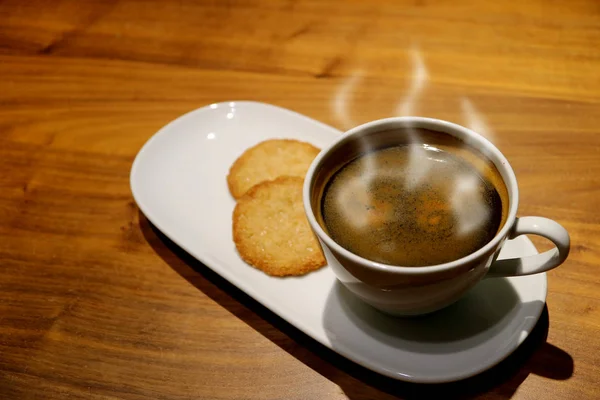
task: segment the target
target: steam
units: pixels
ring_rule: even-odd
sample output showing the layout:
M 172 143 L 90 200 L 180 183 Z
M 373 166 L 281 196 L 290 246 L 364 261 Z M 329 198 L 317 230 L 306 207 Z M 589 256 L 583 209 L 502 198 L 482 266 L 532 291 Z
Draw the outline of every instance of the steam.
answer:
M 377 207 L 375 199 L 369 197 L 369 191 L 375 177 L 387 179 L 402 180 L 405 190 L 413 190 L 420 186 L 432 174 L 431 167 L 438 162 L 445 162 L 444 158 L 437 158 L 435 152 L 436 148 L 420 142 L 418 130 L 408 127 L 407 132 L 409 141 L 414 144 L 409 146 L 409 154 L 405 169 L 399 171 L 376 164 L 376 158 L 367 156 L 362 158 L 357 166 L 359 170 L 358 176 L 349 181 L 339 192 L 335 200 L 337 208 L 342 215 L 346 216 L 345 221 L 355 229 L 368 228 L 371 216 L 365 209 L 371 210 Z M 465 174 L 454 176 L 448 200 L 456 220 L 459 224 L 455 227 L 457 235 L 468 235 L 482 226 L 489 217 L 489 211 L 481 202 L 475 201 L 480 195 L 482 183 L 477 176 Z M 415 114 L 415 107 L 428 83 L 429 75 L 423 56 L 418 46 L 414 46 L 409 54 L 411 73 L 409 86 L 405 95 L 395 108 L 395 116 L 409 116 Z M 339 86 L 331 102 L 335 118 L 343 129 L 349 129 L 356 125 L 349 112 L 349 104 L 356 89 L 363 79 L 363 70 L 357 70 Z M 488 125 L 469 98 L 461 97 L 460 102 L 463 115 L 469 128 L 491 140 L 493 135 Z M 382 243 L 382 252 L 393 251 L 397 244 L 392 241 Z M 362 144 L 363 155 L 372 151 L 372 144 L 365 140 Z
M 470 199 L 477 198 L 479 189 L 481 183 L 476 176 L 458 175 L 455 180 L 454 187 L 451 197 L 451 202 L 456 218 L 461 223 L 457 227 L 457 233 L 460 235 L 468 235 L 483 225 L 490 216 L 490 210 L 478 202 L 469 201 Z M 466 122 L 467 127 L 485 137 L 489 140 L 492 140 L 493 134 L 489 126 L 480 112 L 478 112 L 474 105 L 468 97 L 461 97 L 461 109 Z
M 489 217 L 490 211 L 481 202 L 472 200 L 480 195 L 479 190 L 481 183 L 478 177 L 473 175 L 460 175 L 456 177 L 453 187 L 454 187 L 450 198 L 453 211 L 456 219 L 459 223 L 456 227 L 456 234 L 460 236 L 465 236 L 470 234 L 484 224 Z
M 480 134 L 490 140 L 494 139 L 494 135 L 489 126 L 486 122 L 482 114 L 478 112 L 474 105 L 468 97 L 461 97 L 461 107 L 463 114 L 466 121 L 466 126 L 472 130 Z
M 404 99 L 400 102 L 396 108 L 397 115 L 402 116 L 408 116 L 413 115 L 414 107 L 428 80 L 428 72 L 424 61 L 418 46 L 413 46 L 410 53 L 410 57 L 412 69 L 412 76 L 409 89 Z M 413 189 L 421 183 L 424 178 L 428 175 L 430 163 L 423 163 L 419 161 L 428 155 L 426 151 L 422 147 L 413 145 L 409 147 L 410 151 L 408 160 L 407 175 L 408 179 L 405 180 L 404 184 L 407 190 Z M 407 134 L 411 143 L 418 143 L 418 134 L 414 128 L 410 127 L 407 130 Z
M 372 177 L 368 175 L 363 178 L 359 177 L 354 177 L 340 190 L 336 199 L 336 205 L 343 215 L 348 215 L 347 222 L 351 224 L 354 229 L 362 229 L 367 227 L 369 222 L 367 213 L 363 212 L 363 208 L 368 205 L 370 200 L 367 195 L 368 184 Z M 368 174 L 372 171 L 367 168 L 365 172 Z
M 413 114 L 414 106 L 426 84 L 428 80 L 428 72 L 419 48 L 415 45 L 411 50 L 410 54 L 412 69 L 412 77 L 409 89 L 405 97 L 398 105 L 396 109 L 396 114 L 400 116 L 408 116 Z
M 356 198 L 357 194 L 365 194 L 372 179 L 376 166 L 370 164 L 361 172 L 361 176 L 353 179 L 345 185 L 336 200 L 336 204 L 343 214 L 349 216 L 348 221 L 356 229 L 365 228 L 368 224 L 368 216 L 359 209 L 369 203 L 369 199 L 364 196 L 359 199 Z M 360 84 L 363 78 L 363 71 L 359 69 L 354 72 L 348 79 L 346 79 L 338 89 L 333 99 L 332 106 L 335 117 L 343 129 L 347 130 L 357 125 L 351 117 L 350 118 L 348 105 L 357 85 Z M 364 142 L 363 152 L 368 153 L 370 149 L 369 143 Z
M 347 130 L 357 125 L 350 116 L 348 109 L 348 103 L 352 95 L 355 88 L 360 82 L 363 76 L 363 70 L 357 70 L 343 83 L 337 91 L 333 99 L 332 107 L 336 118 L 343 129 Z

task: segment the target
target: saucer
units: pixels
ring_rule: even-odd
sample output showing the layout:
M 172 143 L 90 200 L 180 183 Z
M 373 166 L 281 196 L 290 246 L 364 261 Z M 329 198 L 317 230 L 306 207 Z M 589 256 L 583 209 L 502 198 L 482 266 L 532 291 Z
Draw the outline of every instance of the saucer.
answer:
M 305 141 L 322 148 L 339 135 L 340 131 L 304 116 L 275 106 L 254 102 L 236 101 L 209 105 L 181 116 L 164 127 L 143 146 L 133 163 L 130 180 L 133 195 L 140 209 L 153 224 L 176 244 L 289 323 L 325 346 L 363 366 L 386 376 L 405 381 L 435 383 L 454 381 L 475 375 L 497 364 L 517 348 L 531 332 L 542 312 L 546 297 L 547 283 L 545 274 L 508 278 L 485 279 L 455 304 L 432 315 L 410 319 L 394 318 L 383 314 L 363 303 L 343 288 L 328 267 L 302 277 L 273 278 L 244 263 L 239 256 L 232 239 L 231 218 L 235 202 L 228 192 L 226 177 L 230 166 L 244 150 L 264 140 L 275 138 L 290 138 Z M 519 257 L 538 253 L 532 243 L 523 235 L 514 240 L 506 241 L 499 258 Z

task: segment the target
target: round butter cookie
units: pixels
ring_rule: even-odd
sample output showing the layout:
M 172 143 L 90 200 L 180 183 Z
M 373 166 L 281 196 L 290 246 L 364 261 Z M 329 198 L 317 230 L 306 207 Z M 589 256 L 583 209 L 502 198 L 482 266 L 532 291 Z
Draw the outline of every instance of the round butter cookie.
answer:
M 293 176 L 304 177 L 310 165 L 320 150 L 309 143 L 288 139 L 274 139 L 262 142 L 246 150 L 231 166 L 227 179 L 229 190 L 233 197 L 238 199 L 252 187 L 261 182 L 274 179 L 280 176 Z
M 238 201 L 233 214 L 233 237 L 237 250 L 244 261 L 271 276 L 296 276 L 305 274 L 325 266 L 326 262 L 318 240 L 313 233 L 305 216 L 302 197 L 303 178 L 284 176 L 271 181 L 266 181 L 254 186 Z

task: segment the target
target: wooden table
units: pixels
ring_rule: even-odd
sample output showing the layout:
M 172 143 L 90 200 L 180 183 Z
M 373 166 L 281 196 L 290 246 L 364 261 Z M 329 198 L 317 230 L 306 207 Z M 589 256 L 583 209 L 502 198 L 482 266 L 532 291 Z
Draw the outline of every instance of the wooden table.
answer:
M 600 3 L 596 0 L 563 2 L 415 1 L 244 1 L 7 1 L 0 2 L 0 399 L 361 399 L 429 396 L 542 399 L 600 399 Z M 280 105 L 342 129 L 370 120 L 406 113 L 442 118 L 474 127 L 492 139 L 513 163 L 521 188 L 520 215 L 543 215 L 560 221 L 570 232 L 573 246 L 567 263 L 548 274 L 549 288 L 547 307 L 531 338 L 509 359 L 488 372 L 464 382 L 438 386 L 422 386 L 393 381 L 367 371 L 317 344 L 176 248 L 152 228 L 134 204 L 129 187 L 131 161 L 145 141 L 163 125 L 183 113 L 210 103 L 234 99 L 249 99 Z M 548 248 L 547 242 L 535 241 L 540 249 Z

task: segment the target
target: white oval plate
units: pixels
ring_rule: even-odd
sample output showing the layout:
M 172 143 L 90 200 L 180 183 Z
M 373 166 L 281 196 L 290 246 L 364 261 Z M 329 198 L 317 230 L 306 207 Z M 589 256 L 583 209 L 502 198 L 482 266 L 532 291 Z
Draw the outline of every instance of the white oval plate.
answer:
M 498 363 L 516 349 L 533 329 L 543 309 L 546 297 L 547 283 L 545 274 L 517 278 L 484 280 L 456 304 L 431 316 L 414 319 L 399 319 L 386 316 L 359 301 L 338 284 L 331 270 L 327 267 L 303 277 L 282 279 L 270 277 L 244 263 L 238 255 L 232 240 L 231 217 L 235 202 L 228 192 L 226 177 L 230 166 L 243 151 L 263 140 L 274 138 L 295 138 L 322 147 L 342 132 L 299 114 L 267 104 L 237 101 L 213 104 L 184 115 L 165 126 L 144 145 L 134 161 L 130 179 L 133 195 L 140 209 L 153 224 L 174 242 L 220 275 L 297 328 L 329 348 L 361 365 L 384 375 L 405 381 L 439 383 L 470 377 Z M 499 258 L 537 254 L 536 249 L 526 237 L 521 236 L 515 240 L 507 242 Z

